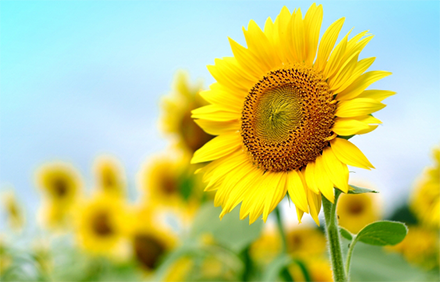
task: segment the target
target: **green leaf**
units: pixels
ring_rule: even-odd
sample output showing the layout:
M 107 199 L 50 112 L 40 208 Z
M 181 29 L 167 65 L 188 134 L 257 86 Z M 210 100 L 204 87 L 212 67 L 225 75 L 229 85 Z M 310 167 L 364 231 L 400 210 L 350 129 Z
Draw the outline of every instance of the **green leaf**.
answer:
M 338 138 L 340 138 L 348 140 L 355 136 L 356 135 L 343 136 L 339 136 L 338 134 Z
M 258 220 L 250 226 L 248 220 L 240 220 L 239 213 L 239 208 L 236 208 L 228 214 L 225 215 L 222 220 L 218 219 L 221 212 L 221 207 L 215 207 L 211 201 L 202 206 L 195 218 L 191 232 L 190 231 L 190 236 L 196 238 L 201 235 L 210 234 L 214 237 L 215 241 L 224 246 L 225 246 L 238 253 L 240 252 L 260 236 L 263 224 L 263 220 Z
M 373 190 L 365 188 L 359 187 L 352 185 L 348 185 L 354 189 L 355 190 L 350 190 L 349 189 L 348 194 L 354 194 L 371 193 L 378 193 L 378 191 Z
M 346 239 L 351 241 L 353 238 L 352 234 L 346 229 L 342 227 L 339 227 L 340 233 L 342 236 L 343 237 Z
M 402 241 L 405 237 L 407 233 L 407 228 L 405 224 L 399 222 L 387 221 L 378 221 L 368 225 L 361 230 L 358 234 L 356 240 L 367 244 L 379 246 L 394 245 Z

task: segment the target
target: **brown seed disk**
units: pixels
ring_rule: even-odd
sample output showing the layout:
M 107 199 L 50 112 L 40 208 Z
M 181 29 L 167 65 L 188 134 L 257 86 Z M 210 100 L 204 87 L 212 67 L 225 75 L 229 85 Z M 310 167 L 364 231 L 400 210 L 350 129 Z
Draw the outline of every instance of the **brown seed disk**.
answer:
M 301 66 L 295 66 L 289 68 L 272 71 L 261 79 L 250 91 L 245 99 L 241 120 L 242 120 L 241 133 L 244 143 L 255 165 L 266 171 L 278 172 L 296 170 L 303 168 L 310 162 L 314 161 L 328 145 L 327 138 L 332 135 L 331 129 L 334 123 L 336 104 L 332 103 L 333 95 L 330 90 L 322 75 L 309 68 Z

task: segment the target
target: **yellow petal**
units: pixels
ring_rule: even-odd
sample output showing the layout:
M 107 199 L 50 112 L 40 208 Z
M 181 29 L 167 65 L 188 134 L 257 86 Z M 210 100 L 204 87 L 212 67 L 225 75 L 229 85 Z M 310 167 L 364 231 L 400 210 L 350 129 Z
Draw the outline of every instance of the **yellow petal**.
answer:
M 340 136 L 349 136 L 357 134 L 361 131 L 369 129 L 369 125 L 355 119 L 345 118 L 336 118 L 334 126 L 332 128 L 333 131 Z
M 357 120 L 369 126 L 367 127 L 369 128 L 362 130 L 361 130 L 356 134 L 363 134 L 368 133 L 372 131 L 378 127 L 378 123 L 379 124 L 383 123 L 378 119 L 370 115 L 365 115 L 367 116 L 360 117 L 356 117 L 356 121 Z
M 311 66 L 316 56 L 316 52 L 318 44 L 320 30 L 323 18 L 323 9 L 321 4 L 317 8 L 314 2 L 308 10 L 306 14 L 304 19 L 305 37 L 305 45 L 307 46 L 306 51 L 306 56 L 305 60 L 306 64 Z
M 343 163 L 353 166 L 367 169 L 374 168 L 374 167 L 368 160 L 362 152 L 353 144 L 349 141 L 341 138 L 336 138 L 331 141 L 331 147 L 337 158 Z
M 286 183 L 288 190 L 289 195 L 292 201 L 295 205 L 298 208 L 305 212 L 308 212 L 308 208 L 306 191 L 303 185 L 303 183 L 297 171 L 293 170 L 293 171 L 288 172 L 286 177 L 287 179 L 287 183 Z
M 301 222 L 304 212 L 297 207 L 296 206 L 296 211 L 299 224 L 300 222 L 301 224 Z
M 280 59 L 283 61 L 287 61 L 292 57 L 288 42 L 288 40 L 291 36 L 290 29 L 288 31 L 288 24 L 291 18 L 291 14 L 289 10 L 284 6 L 281 10 L 280 14 L 277 17 L 275 21 L 275 26 L 274 41 L 275 45 L 280 47 L 279 51 Z M 289 61 L 293 63 L 293 60 Z
M 267 72 L 273 68 L 279 66 L 281 62 L 276 54 L 277 54 L 271 43 L 268 39 L 264 33 L 252 19 L 248 24 L 248 28 L 247 32 L 243 27 L 243 31 L 249 49 L 256 55 L 258 59 L 264 67 L 263 70 Z
M 257 58 L 253 53 L 230 38 L 228 38 L 229 40 L 230 45 L 235 58 L 243 69 L 254 76 L 254 77 L 259 79 L 261 76 L 265 74 L 264 68 L 262 67 Z
M 331 78 L 339 69 L 340 65 L 341 65 L 346 62 L 342 60 L 346 49 L 348 38 L 349 33 L 350 35 L 351 29 L 339 43 L 332 52 L 327 63 L 325 68 L 323 72 L 323 75 L 327 78 Z
M 345 101 L 338 103 L 335 115 L 338 117 L 346 118 L 367 115 L 382 109 L 387 106 L 375 100 L 367 98 L 356 98 L 356 99 Z
M 302 17 L 301 11 L 299 8 L 298 10 L 293 17 L 292 15 L 291 22 L 291 29 L 293 33 L 292 34 L 292 51 L 297 61 L 302 62 L 305 60 L 305 32 L 304 23 Z
M 263 221 L 266 222 L 268 216 L 275 208 L 285 196 L 287 191 L 286 182 L 286 178 L 284 173 L 272 173 L 271 178 L 267 183 L 268 185 L 267 195 L 264 199 L 266 200 L 264 204 L 263 215 Z
M 357 97 L 362 98 L 368 98 L 373 99 L 378 101 L 382 101 L 390 96 L 394 95 L 397 93 L 393 91 L 383 90 L 365 90 Z
M 322 157 L 323 162 L 325 170 L 326 170 L 327 174 L 334 185 L 334 186 L 338 188 L 345 193 L 349 192 L 348 191 L 348 185 L 349 171 L 347 165 L 342 163 L 336 156 L 333 151 L 331 146 L 323 150 Z
M 197 119 L 193 121 L 198 125 L 207 133 L 211 135 L 218 135 L 223 134 L 229 132 L 237 132 L 240 128 L 240 124 L 238 120 L 236 121 L 227 121 L 223 122 L 213 121 L 201 119 Z
M 235 180 L 231 178 L 231 181 L 225 182 L 225 185 L 232 185 L 236 187 L 230 192 L 229 197 L 225 202 L 222 213 L 220 216 L 220 218 L 225 214 L 229 212 L 237 206 L 248 195 L 250 190 L 254 187 L 255 183 L 258 181 L 262 174 L 258 169 L 254 169 L 251 163 L 250 165 L 245 165 L 242 170 L 237 173 L 241 173 L 244 175 L 236 177 L 239 179 L 236 183 L 230 183 Z
M 338 37 L 340 31 L 345 20 L 345 18 L 341 18 L 333 23 L 325 32 L 323 36 L 319 45 L 318 53 L 315 65 L 316 70 L 323 71 L 326 66 L 328 58 L 331 52 Z
M 356 63 L 355 69 L 353 71 L 350 77 L 345 81 L 342 84 L 339 88 L 335 89 L 334 93 L 338 93 L 343 91 L 355 81 L 361 75 L 369 68 L 374 61 L 376 57 L 373 57 L 369 58 L 363 59 Z
M 236 96 L 226 92 L 222 92 L 217 90 L 207 90 L 205 91 L 201 91 L 200 94 L 201 97 L 211 104 L 218 105 L 225 108 L 229 108 L 233 110 L 232 111 L 236 112 L 240 112 L 242 111 L 243 103 L 244 99 L 240 99 L 240 98 Z
M 310 209 L 310 214 L 318 226 L 320 225 L 318 216 L 321 208 L 321 195 L 320 193 L 316 194 L 310 190 L 308 190 L 308 195 L 307 193 L 308 199 L 308 201 Z
M 322 154 L 321 156 L 317 157 L 315 161 L 315 172 L 316 182 L 318 183 L 318 187 L 320 191 L 330 202 L 334 203 L 334 189 L 333 184 L 328 175 L 324 167 L 323 159 L 322 158 Z
M 196 109 L 191 112 L 192 116 L 191 117 L 195 119 L 205 119 L 205 120 L 222 122 L 229 121 L 235 121 L 241 119 L 241 113 L 237 112 L 230 111 L 230 110 L 224 107 L 222 107 L 218 105 L 208 105 Z
M 317 194 L 319 193 L 319 189 L 315 180 L 316 179 L 315 174 L 315 163 L 313 162 L 309 162 L 306 167 L 304 174 L 307 185 L 307 187 Z
M 195 152 L 193 157 L 190 164 L 205 162 L 215 160 L 232 153 L 234 151 L 242 146 L 241 137 L 238 133 L 232 133 L 230 134 L 226 134 L 218 136 L 212 139 L 208 142 L 201 148 Z
M 360 76 L 349 86 L 343 91 L 338 94 L 337 97 L 338 100 L 347 100 L 352 99 L 356 97 L 369 86 L 373 83 L 387 76 L 391 75 L 391 72 L 381 71 L 371 71 L 366 73 L 365 73 Z
M 226 86 L 231 89 L 231 92 L 239 91 L 244 92 L 248 92 L 251 87 L 252 87 L 254 83 L 252 81 L 248 80 L 241 76 L 237 70 L 233 68 L 224 60 L 219 59 L 215 59 L 215 65 L 208 65 L 207 67 L 212 76 L 220 83 Z
M 351 77 L 356 67 L 359 55 L 359 51 L 358 53 L 355 53 L 349 58 L 347 60 L 341 67 L 339 71 L 336 73 L 337 74 L 330 79 L 329 78 L 329 83 L 330 87 L 334 92 L 335 93 L 339 92 L 339 88 Z

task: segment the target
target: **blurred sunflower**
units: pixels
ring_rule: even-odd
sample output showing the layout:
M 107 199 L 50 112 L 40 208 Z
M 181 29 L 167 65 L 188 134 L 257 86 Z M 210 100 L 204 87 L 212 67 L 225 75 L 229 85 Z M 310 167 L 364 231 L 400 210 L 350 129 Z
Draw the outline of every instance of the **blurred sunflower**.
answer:
M 426 168 L 422 176 L 423 178 L 419 181 L 413 194 L 410 205 L 411 209 L 422 223 L 435 228 L 440 228 L 440 148 L 433 148 L 433 154 L 435 163 L 433 167 Z
M 326 242 L 325 235 L 319 229 L 309 226 L 298 228 L 293 228 L 287 231 L 286 234 L 287 252 L 295 257 L 304 257 L 319 256 L 323 254 L 326 250 Z
M 3 193 L 2 192 L 1 198 L 4 209 L 9 227 L 13 230 L 15 231 L 19 231 L 23 228 L 25 221 L 24 212 L 22 208 L 18 202 L 14 192 L 13 190 L 9 190 Z
M 58 229 L 66 227 L 73 211 L 73 208 L 81 195 L 83 184 L 78 171 L 71 164 L 60 162 L 53 162 L 44 165 L 37 170 L 36 175 L 36 181 L 37 185 L 44 194 L 43 205 L 40 211 L 40 218 L 44 226 L 51 229 Z
M 364 227 L 368 224 L 372 223 L 380 218 L 377 195 L 373 194 L 365 193 L 363 194 L 345 194 L 341 195 L 338 201 L 337 210 L 337 214 L 339 218 L 339 225 L 345 228 L 352 233 L 356 234 Z
M 272 228 L 265 228 L 258 239 L 251 244 L 249 252 L 252 259 L 259 264 L 266 265 L 273 261 L 282 251 L 282 245 L 281 238 L 277 230 L 275 230 Z
M 177 142 L 177 147 L 191 154 L 193 153 L 213 137 L 202 130 L 194 121 L 191 117 L 191 111 L 207 104 L 199 94 L 199 92 L 202 87 L 201 82 L 192 87 L 189 83 L 188 75 L 184 72 L 178 72 L 175 77 L 173 84 L 174 84 L 172 92 L 163 98 L 162 104 L 163 112 L 161 119 L 161 127 L 164 132 L 175 137 Z
M 136 260 L 143 269 L 148 272 L 156 269 L 164 255 L 166 254 L 176 246 L 177 242 L 177 238 L 168 230 L 161 227 L 161 225 L 154 221 L 154 217 L 150 215 L 154 212 L 154 207 L 146 210 L 145 209 L 135 212 L 130 229 L 130 234 L 132 250 L 133 255 Z
M 114 195 L 118 197 L 124 197 L 125 194 L 126 184 L 124 169 L 120 163 L 116 158 L 109 156 L 101 156 L 96 159 L 94 166 L 94 172 L 96 183 L 97 188 L 107 193 Z
M 306 269 L 309 277 L 305 277 L 304 273 L 298 264 L 294 264 L 290 265 L 288 269 L 294 281 L 305 281 L 324 282 L 333 281 L 332 272 L 331 267 L 329 262 L 323 258 L 307 258 L 301 262 L 303 262 Z
M 13 262 L 12 257 L 7 248 L 6 243 L 4 237 L 0 235 L 0 279 L 2 276 L 6 271 L 10 266 L 11 268 L 12 262 Z
M 129 217 L 127 213 L 127 208 L 121 200 L 105 193 L 101 193 L 86 201 L 77 207 L 79 208 L 76 220 L 76 233 L 79 245 L 85 250 L 91 254 L 107 256 L 111 258 L 115 258 L 125 252 L 124 246 L 128 233 L 128 229 L 130 224 Z
M 439 235 L 438 230 L 429 229 L 425 227 L 419 226 L 409 226 L 407 235 L 403 241 L 395 246 L 391 246 L 387 247 L 388 250 L 395 251 L 401 253 L 405 258 L 409 262 L 420 266 L 426 269 L 432 269 L 439 266 Z
M 138 174 L 138 185 L 144 194 L 143 200 L 146 205 L 154 204 L 169 207 L 180 212 L 184 220 L 190 220 L 195 214 L 202 198 L 201 178 L 193 174 L 193 169 L 189 167 L 188 158 L 177 152 L 170 151 L 166 154 L 157 155 L 148 161 L 141 169 Z
M 300 8 L 292 13 L 284 6 L 274 22 L 268 17 L 263 31 L 251 19 L 247 30 L 243 30 L 248 49 L 229 39 L 234 56 L 215 60 L 215 65 L 207 67 L 217 82 L 211 85 L 209 90 L 201 92 L 201 96 L 211 104 L 192 111 L 192 116 L 206 132 L 217 136 L 195 152 L 191 163 L 212 162 L 203 168 L 204 180 L 208 182 L 207 191 L 216 190 L 215 205 L 223 208 L 220 218 L 241 203 L 240 219 L 247 218 L 252 224 L 262 213 L 264 222 L 270 213 L 288 192 L 297 209 L 300 219 L 304 212 L 309 213 L 319 225 L 318 216 L 321 205 L 321 192 L 329 201 L 334 202 L 334 186 L 344 192 L 348 192 L 348 165 L 369 169 L 374 167 L 359 149 L 347 139 L 353 135 L 367 133 L 375 129 L 381 121 L 370 115 L 386 106 L 380 102 L 396 92 L 379 90 L 364 90 L 372 83 L 391 74 L 384 71 L 366 71 L 376 58 L 359 59 L 359 54 L 372 37 L 365 31 L 348 39 L 348 34 L 334 47 L 345 18 L 338 19 L 325 32 L 321 39 L 318 50 L 319 32 L 323 16 L 322 6 L 313 4 L 303 18 Z

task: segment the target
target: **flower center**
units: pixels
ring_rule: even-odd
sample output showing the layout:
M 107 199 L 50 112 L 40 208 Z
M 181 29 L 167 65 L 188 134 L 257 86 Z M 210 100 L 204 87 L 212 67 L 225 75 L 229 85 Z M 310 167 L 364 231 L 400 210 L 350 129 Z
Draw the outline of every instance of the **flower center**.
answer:
M 134 250 L 136 257 L 141 264 L 148 269 L 152 269 L 156 267 L 160 257 L 165 253 L 166 249 L 164 245 L 155 238 L 148 235 L 143 235 L 139 234 L 134 237 Z
M 255 85 L 246 97 L 242 114 L 242 132 L 243 142 L 256 166 L 266 171 L 280 172 L 284 171 L 299 170 L 317 158 L 328 144 L 329 139 L 334 135 L 331 130 L 334 122 L 334 115 L 336 107 L 331 91 L 321 75 L 312 69 L 301 66 L 296 66 L 289 68 L 272 71 Z
M 93 217 L 92 222 L 93 229 L 95 233 L 99 236 L 105 237 L 111 235 L 114 231 L 110 221 L 109 215 L 105 212 L 99 212 Z

